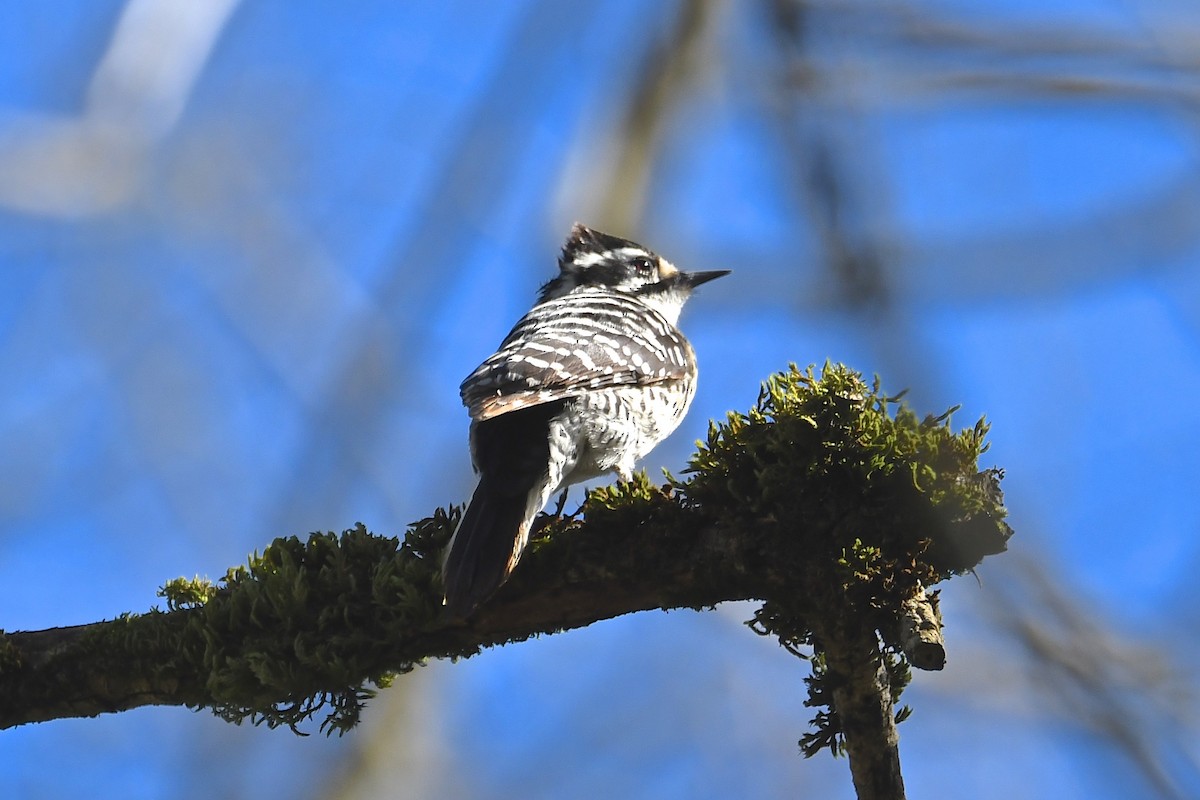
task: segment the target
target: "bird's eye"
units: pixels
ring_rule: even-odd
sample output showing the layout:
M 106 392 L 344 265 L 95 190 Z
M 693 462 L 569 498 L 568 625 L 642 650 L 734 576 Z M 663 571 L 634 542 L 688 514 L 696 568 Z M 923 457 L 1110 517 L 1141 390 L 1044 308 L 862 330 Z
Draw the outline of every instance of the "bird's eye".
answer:
M 639 274 L 646 275 L 651 275 L 654 270 L 654 264 L 651 259 L 644 257 L 640 257 L 633 259 L 632 264 L 634 268 Z

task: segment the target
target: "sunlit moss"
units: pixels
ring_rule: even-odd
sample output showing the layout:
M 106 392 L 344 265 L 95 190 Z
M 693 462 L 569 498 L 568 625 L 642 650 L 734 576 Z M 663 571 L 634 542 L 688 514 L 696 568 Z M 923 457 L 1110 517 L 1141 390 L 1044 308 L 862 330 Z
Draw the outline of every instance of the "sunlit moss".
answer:
M 177 664 L 189 664 L 202 688 L 203 703 L 228 721 L 295 727 L 323 710 L 322 730 L 343 731 L 353 726 L 373 688 L 389 684 L 393 672 L 410 670 L 415 664 L 397 657 L 387 643 L 400 639 L 399 634 L 435 624 L 440 612 L 437 555 L 453 528 L 452 513 L 440 509 L 435 515 L 412 526 L 405 541 L 371 534 L 361 524 L 340 534 L 316 533 L 304 540 L 294 537 L 276 539 L 262 553 L 251 556 L 246 565 L 230 569 L 217 585 L 201 579 L 180 578 L 167 582 L 160 591 L 175 614 L 158 614 L 183 620 L 183 629 L 170 632 L 176 639 Z M 135 618 L 137 635 L 152 636 L 154 615 Z M 139 649 L 127 642 L 121 647 L 127 652 Z
M 918 586 L 926 587 L 975 567 L 984 556 L 1004 551 L 1010 533 L 999 487 L 1000 470 L 979 470 L 978 459 L 986 450 L 987 424 L 982 420 L 956 433 L 950 426 L 951 412 L 921 419 L 879 388 L 844 366 L 827 364 L 821 373 L 792 367 L 765 382 L 755 408 L 745 414 L 731 413 L 723 424 L 711 424 L 708 436 L 690 463 L 691 480 L 682 487 L 689 497 L 731 530 L 755 530 L 771 539 L 779 559 L 771 568 L 795 573 L 794 591 L 770 598 L 748 624 L 759 633 L 778 637 L 783 645 L 799 656 L 816 646 L 809 703 L 818 709 L 813 731 L 800 744 L 808 756 L 824 747 L 838 753 L 842 745 L 839 724 L 825 685 L 826 674 L 817 634 L 825 617 L 838 613 L 858 615 L 880 633 L 881 661 L 890 674 L 895 700 L 908 681 L 908 666 L 895 641 L 901 603 Z

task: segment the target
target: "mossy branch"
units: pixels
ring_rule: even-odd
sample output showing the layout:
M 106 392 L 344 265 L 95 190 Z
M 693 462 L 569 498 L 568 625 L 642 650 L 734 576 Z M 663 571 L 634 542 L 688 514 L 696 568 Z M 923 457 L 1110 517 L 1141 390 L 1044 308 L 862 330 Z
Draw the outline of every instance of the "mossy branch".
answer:
M 800 741 L 804 753 L 849 751 L 859 797 L 902 797 L 892 707 L 908 679 L 908 665 L 939 669 L 944 660 L 939 619 L 924 588 L 975 567 L 984 556 L 1002 551 L 1009 536 L 997 470 L 979 470 L 987 427 L 983 421 L 956 434 L 947 415 L 920 419 L 851 369 L 827 365 L 820 375 L 792 368 L 768 380 L 754 409 L 713 425 L 688 467 L 689 478 L 655 486 L 645 478 L 591 491 L 578 515 L 545 518 L 513 579 L 466 623 L 447 620 L 440 607 L 439 556 L 457 521 L 458 509 L 441 510 L 411 526 L 403 540 L 372 535 L 361 525 L 342 533 L 278 539 L 217 583 L 176 578 L 161 589 L 168 608 L 75 627 L 5 634 L 0 641 L 0 728 L 63 717 L 88 716 L 159 703 L 209 708 L 228 721 L 296 727 L 322 713 L 321 729 L 342 732 L 353 726 L 374 690 L 429 658 L 465 657 L 487 648 L 648 608 L 704 607 L 735 599 L 765 600 L 750 626 L 813 662 L 809 704 L 817 709 L 813 730 Z

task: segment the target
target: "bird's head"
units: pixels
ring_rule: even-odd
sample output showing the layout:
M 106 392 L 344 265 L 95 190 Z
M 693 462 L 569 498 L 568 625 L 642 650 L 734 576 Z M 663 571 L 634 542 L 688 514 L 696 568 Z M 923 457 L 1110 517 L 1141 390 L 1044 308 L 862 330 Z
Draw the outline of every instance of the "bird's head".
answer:
M 560 274 L 542 287 L 539 302 L 544 302 L 567 294 L 582 287 L 604 288 L 634 297 L 654 308 L 674 324 L 684 303 L 695 288 L 701 284 L 730 273 L 726 270 L 687 273 L 679 270 L 670 262 L 635 242 L 593 230 L 577 222 L 566 241 L 559 259 Z

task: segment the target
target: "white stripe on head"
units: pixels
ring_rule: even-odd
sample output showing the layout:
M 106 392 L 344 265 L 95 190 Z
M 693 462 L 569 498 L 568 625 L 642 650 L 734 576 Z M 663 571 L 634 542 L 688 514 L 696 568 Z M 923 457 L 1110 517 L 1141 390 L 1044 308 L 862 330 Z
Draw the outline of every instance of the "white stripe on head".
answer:
M 618 255 L 628 259 L 641 256 L 642 257 L 649 257 L 650 253 L 642 247 L 624 247 L 615 251 L 611 251 L 614 255 Z
M 584 268 L 603 262 L 609 254 L 608 251 L 601 253 L 591 251 L 577 254 L 571 262 L 572 266 Z

